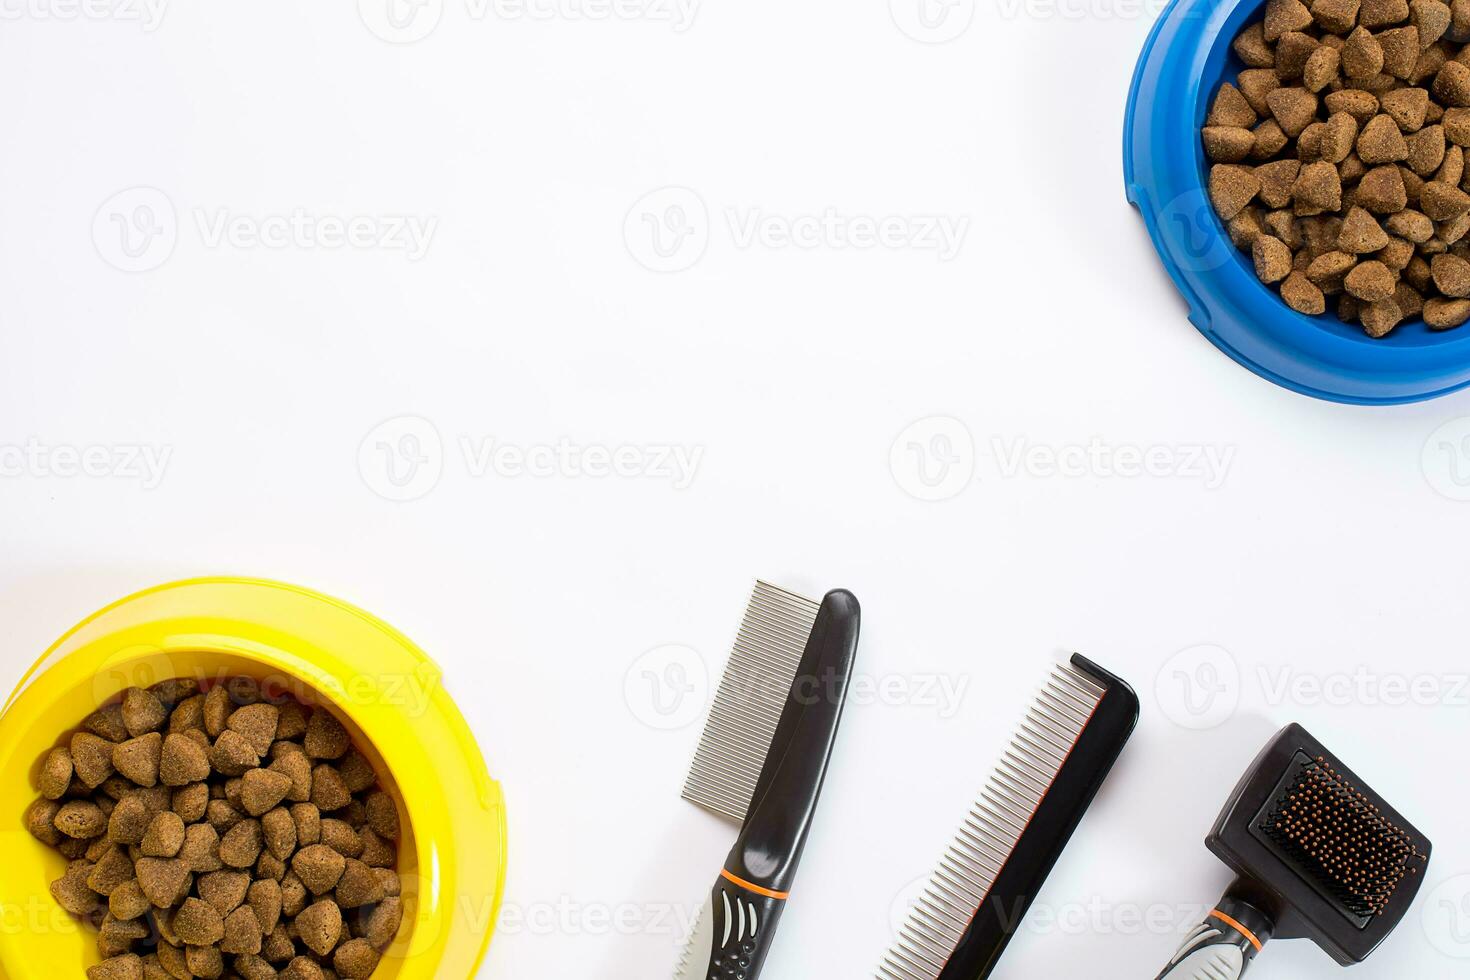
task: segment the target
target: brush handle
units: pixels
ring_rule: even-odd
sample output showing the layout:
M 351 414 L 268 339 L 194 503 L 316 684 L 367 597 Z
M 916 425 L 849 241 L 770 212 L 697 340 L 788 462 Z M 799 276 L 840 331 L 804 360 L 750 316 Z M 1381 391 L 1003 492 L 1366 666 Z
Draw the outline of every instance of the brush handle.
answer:
M 676 980 L 756 980 L 772 945 L 772 941 L 786 902 L 784 898 L 731 881 L 728 873 L 723 873 L 712 891 Z
M 1167 968 L 1159 976 L 1158 980 L 1237 980 L 1242 977 L 1264 944 L 1271 937 L 1272 925 L 1270 918 L 1253 906 L 1227 896 L 1202 924 L 1192 931 Z

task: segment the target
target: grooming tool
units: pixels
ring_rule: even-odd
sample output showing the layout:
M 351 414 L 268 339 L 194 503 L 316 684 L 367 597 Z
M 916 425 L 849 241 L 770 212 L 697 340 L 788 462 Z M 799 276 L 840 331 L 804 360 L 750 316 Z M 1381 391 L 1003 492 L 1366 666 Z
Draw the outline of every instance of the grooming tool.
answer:
M 947 852 L 877 972 L 878 980 L 978 980 L 989 976 L 1132 733 L 1139 716 L 1139 701 L 1129 685 L 1080 655 L 1055 668 Z
M 1238 876 L 1216 908 L 1185 942 L 1159 980 L 1237 980 L 1269 939 L 1309 938 L 1344 966 L 1364 961 L 1402 920 L 1424 880 L 1432 847 L 1428 840 L 1299 725 L 1292 724 L 1277 735 L 1256 760 L 1235 789 L 1206 843 Z
M 772 944 L 810 829 L 846 697 L 859 635 L 860 609 L 852 593 L 831 591 L 819 603 L 764 582 L 757 582 L 682 795 L 687 800 L 741 825 L 741 832 L 705 904 L 675 980 L 714 978 L 756 980 Z

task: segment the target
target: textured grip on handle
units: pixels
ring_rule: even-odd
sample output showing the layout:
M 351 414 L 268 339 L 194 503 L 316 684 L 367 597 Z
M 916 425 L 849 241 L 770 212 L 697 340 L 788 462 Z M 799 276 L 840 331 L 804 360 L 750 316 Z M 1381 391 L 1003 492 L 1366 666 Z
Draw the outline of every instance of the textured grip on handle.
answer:
M 1227 896 L 1199 927 L 1192 931 L 1158 980 L 1239 980 L 1271 935 L 1273 925 L 1270 918 L 1253 906 Z
M 681 980 L 754 980 L 758 976 L 772 944 L 775 929 L 785 905 L 785 899 L 732 881 L 723 874 L 712 891 L 703 919 L 709 926 L 701 928 L 701 940 L 708 945 L 707 955 L 701 950 L 691 950 L 694 956 L 703 958 L 700 962 L 688 964 L 687 973 L 680 973 Z

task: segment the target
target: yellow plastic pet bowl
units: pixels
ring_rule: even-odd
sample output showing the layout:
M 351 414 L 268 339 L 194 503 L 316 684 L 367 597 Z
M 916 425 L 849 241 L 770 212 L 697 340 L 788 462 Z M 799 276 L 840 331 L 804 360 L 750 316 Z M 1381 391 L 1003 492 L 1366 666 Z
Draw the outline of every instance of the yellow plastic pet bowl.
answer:
M 403 880 L 404 924 L 374 976 L 383 980 L 452 980 L 473 977 L 490 941 L 504 884 L 506 833 L 503 799 L 461 714 L 440 683 L 441 671 L 405 637 L 378 619 L 349 605 L 302 588 L 264 581 L 219 578 L 184 581 L 144 591 L 97 612 L 69 632 L 31 668 L 0 713 L 0 954 L 0 976 L 12 980 L 64 980 L 99 962 L 93 929 L 70 918 L 51 898 L 47 885 L 61 875 L 67 862 L 24 830 L 23 814 L 35 796 L 39 760 L 51 746 L 61 744 L 86 716 L 131 686 L 148 686 L 169 677 L 222 678 L 245 675 L 334 711 L 400 807 L 399 873 Z

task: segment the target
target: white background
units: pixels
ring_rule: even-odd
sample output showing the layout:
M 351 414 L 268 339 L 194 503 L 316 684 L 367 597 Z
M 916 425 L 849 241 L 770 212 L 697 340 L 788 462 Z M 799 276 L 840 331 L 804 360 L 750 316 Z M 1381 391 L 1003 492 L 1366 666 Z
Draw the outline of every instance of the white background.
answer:
M 0 535 L 0 688 L 88 611 L 137 588 L 190 574 L 252 574 L 300 582 L 354 601 L 395 623 L 437 657 L 509 800 L 513 833 L 507 916 L 482 976 L 641 979 L 672 975 L 680 919 L 710 886 L 733 833 L 678 799 L 701 721 L 664 731 L 643 671 L 671 643 L 686 679 L 717 678 L 754 576 L 816 594 L 841 584 L 864 601 L 863 673 L 898 694 L 852 705 L 797 892 L 766 977 L 871 976 L 906 888 L 936 860 L 1052 658 L 1077 648 L 1134 681 L 1146 706 L 1139 732 L 996 976 L 1152 977 L 1228 876 L 1200 843 L 1232 783 L 1275 728 L 1300 719 L 1437 841 L 1426 896 L 1359 978 L 1463 976 L 1470 956 L 1465 597 L 1469 395 L 1391 411 L 1340 408 L 1281 391 L 1234 366 L 1191 328 L 1122 192 L 1119 144 L 1127 82 L 1155 11 L 1105 1 L 958 3 L 927 32 L 908 1 L 702 3 L 687 23 L 635 5 L 604 18 L 430 1 L 395 39 L 380 5 L 181 2 L 148 30 L 131 7 L 77 10 L 8 0 L 0 38 Z M 640 466 L 668 446 L 702 454 L 688 487 L 658 472 L 598 478 L 559 463 L 549 476 L 480 468 L 461 446 L 633 448 Z M 426 255 L 289 236 L 278 248 L 208 234 L 221 214 L 246 230 L 298 209 L 311 220 L 410 216 L 435 222 Z M 753 214 L 777 230 L 831 209 L 837 223 L 897 217 L 901 246 L 856 247 L 829 231 L 802 247 L 742 234 Z M 1276 944 L 1256 967 L 1260 978 L 1335 977 L 1338 968 L 1310 945 Z M 957 255 L 923 247 L 929 217 L 966 224 Z M 103 473 L 66 476 L 48 453 L 92 447 Z M 115 462 L 131 446 L 169 455 L 157 481 Z M 691 234 L 663 261 L 645 221 L 679 223 Z M 1109 463 L 1154 448 L 1155 474 L 1118 476 Z M 1425 684 L 1431 706 L 1397 703 L 1395 684 Z M 1189 464 L 1203 450 L 1229 462 L 1218 481 Z M 965 690 L 956 704 L 923 695 L 934 678 Z M 1064 474 L 1045 462 L 1095 448 Z

